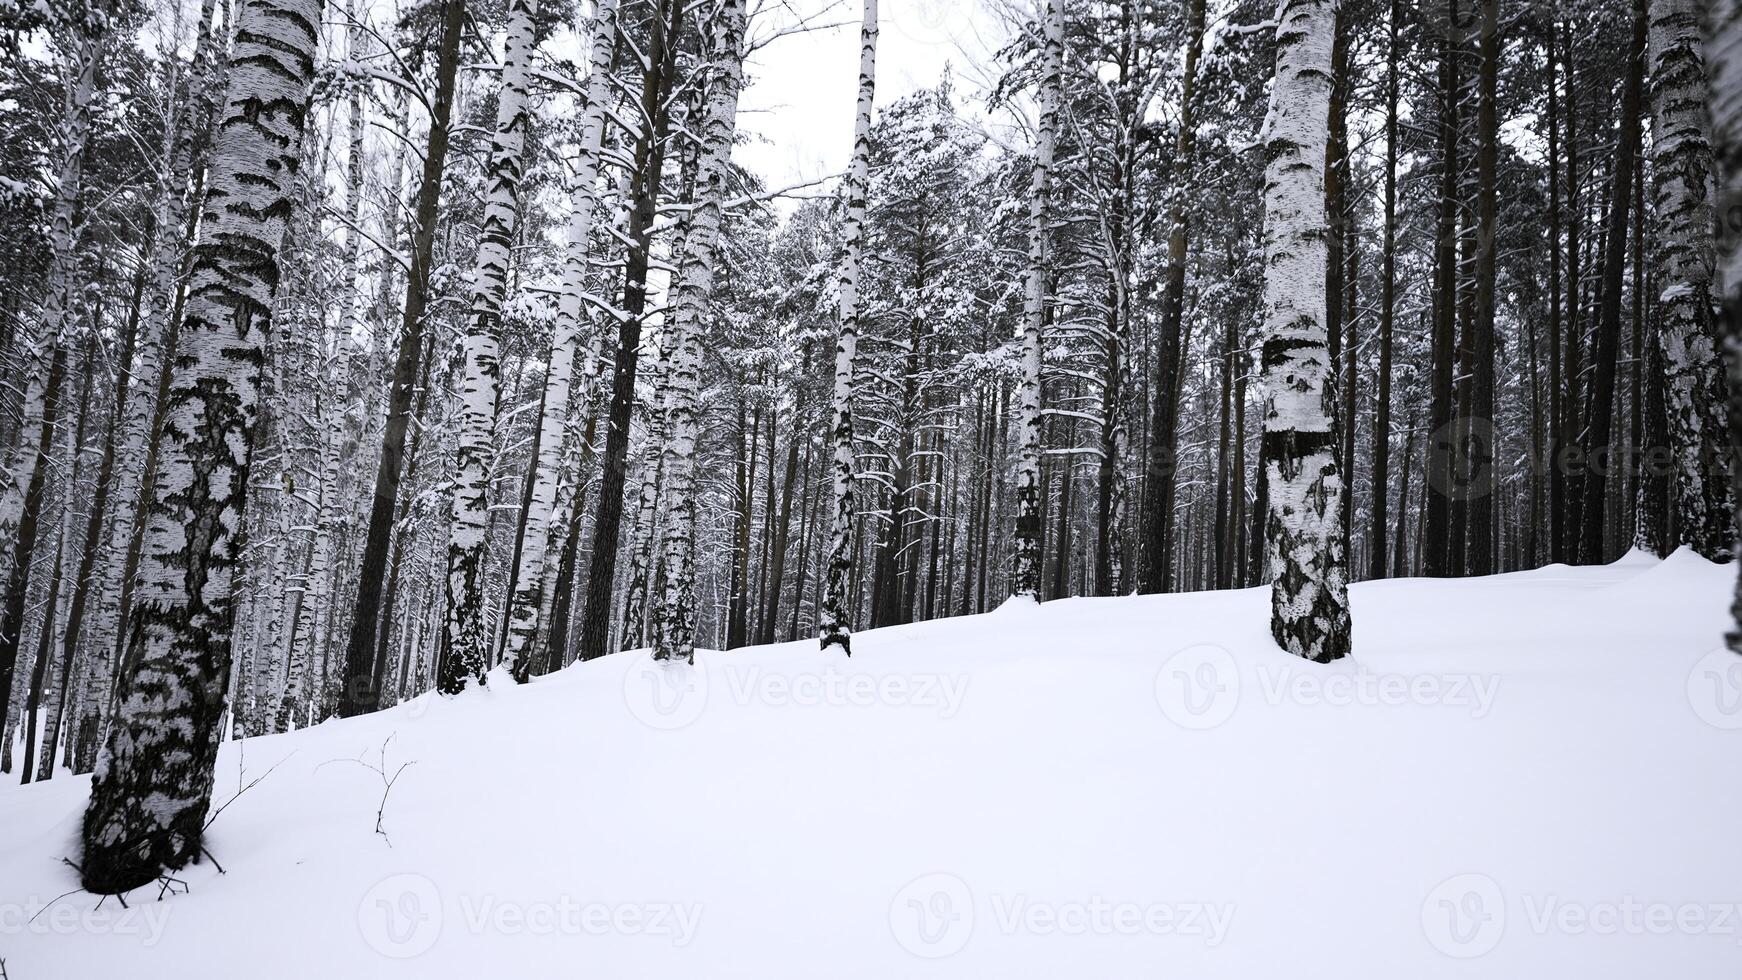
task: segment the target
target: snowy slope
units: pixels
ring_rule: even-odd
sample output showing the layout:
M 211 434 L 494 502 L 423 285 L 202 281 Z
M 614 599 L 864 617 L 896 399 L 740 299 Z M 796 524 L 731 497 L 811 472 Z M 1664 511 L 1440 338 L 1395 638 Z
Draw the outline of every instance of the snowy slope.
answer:
M 669 679 L 638 656 L 616 656 L 536 682 L 225 747 L 218 799 L 265 775 L 218 816 L 208 840 L 225 876 L 206 863 L 182 874 L 189 891 L 156 903 L 156 888 L 134 893 L 129 912 L 78 893 L 23 921 L 75 884 L 68 867 L 87 779 L 0 789 L 0 951 L 10 977 L 482 978 L 1308 977 L 1726 978 L 1742 976 L 1742 668 L 1719 649 L 1734 572 L 1684 555 L 1460 581 L 1389 581 L 1355 586 L 1356 660 L 1325 668 L 1280 655 L 1266 637 L 1264 591 L 1076 601 L 860 634 L 852 662 L 821 658 L 807 642 L 704 656 L 695 676 Z M 402 770 L 376 834 L 383 742 L 387 774 Z

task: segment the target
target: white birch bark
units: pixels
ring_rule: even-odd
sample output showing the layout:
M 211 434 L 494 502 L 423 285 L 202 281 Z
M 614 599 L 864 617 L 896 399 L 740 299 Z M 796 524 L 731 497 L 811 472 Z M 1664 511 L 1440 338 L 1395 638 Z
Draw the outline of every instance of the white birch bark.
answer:
M 1736 423 L 1742 419 L 1742 219 L 1742 111 L 1742 0 L 1713 0 L 1707 11 L 1705 52 L 1717 182 L 1718 243 L 1716 264 L 1719 304 L 1719 327 L 1729 384 L 1728 412 L 1731 423 L 1727 441 L 1732 504 L 1742 504 L 1742 474 L 1733 463 L 1742 444 L 1742 434 Z M 1742 579 L 1738 580 L 1730 611 L 1737 627 L 1727 635 L 1730 650 L 1742 655 Z
M 698 398 L 702 357 L 702 330 L 713 288 L 717 245 L 722 220 L 742 75 L 742 44 L 746 17 L 744 0 L 722 0 L 713 19 L 712 75 L 701 125 L 702 148 L 697 173 L 695 202 L 684 239 L 673 311 L 669 355 L 668 439 L 664 453 L 664 551 L 665 573 L 661 599 L 653 617 L 655 660 L 693 662 L 696 611 L 694 589 L 694 539 L 696 520 L 694 457 L 698 433 Z
M 1672 501 L 1678 538 L 1710 560 L 1727 560 L 1735 548 L 1735 525 L 1726 464 L 1727 436 L 1726 384 L 1718 342 L 1713 290 L 1715 256 L 1712 145 L 1701 31 L 1702 5 L 1694 0 L 1651 0 L 1648 17 L 1648 62 L 1653 137 L 1650 150 L 1655 227 L 1653 256 L 1660 295 L 1659 324 L 1669 436 L 1673 457 Z
M 485 624 L 484 579 L 488 525 L 488 491 L 494 456 L 494 434 L 500 390 L 499 334 L 512 246 L 517 227 L 534 39 L 535 0 L 509 0 L 501 90 L 487 174 L 488 191 L 475 266 L 468 330 L 464 338 L 460 425 L 447 562 L 446 616 L 442 635 L 438 687 L 444 695 L 460 694 L 471 682 L 482 683 L 489 660 L 490 633 Z
M 647 379 L 654 395 L 647 407 L 636 515 L 633 526 L 636 542 L 631 554 L 620 649 L 640 649 L 649 641 L 646 629 L 655 552 L 662 541 L 660 503 L 664 469 L 664 449 L 669 437 L 667 422 L 671 397 L 670 354 L 663 349 L 663 313 L 646 317 L 644 329 L 649 329 L 650 349 L 643 352 L 643 360 L 648 364 Z M 669 291 L 669 272 L 656 268 L 649 268 L 649 303 L 657 307 L 666 304 Z M 655 243 L 656 262 L 665 262 L 667 258 L 658 254 L 664 243 Z
M 154 419 L 160 400 L 160 382 L 166 357 L 174 348 L 175 309 L 187 252 L 191 245 L 215 101 L 225 76 L 224 41 L 215 27 L 217 0 L 203 0 L 184 104 L 177 109 L 164 133 L 162 172 L 156 189 L 147 300 L 142 316 L 124 417 L 105 559 L 101 573 L 101 591 L 90 633 L 92 651 L 86 670 L 81 727 L 103 728 L 113 689 L 116 662 L 127 639 L 121 635 L 132 562 L 136 560 L 143 489 L 151 461 Z
M 819 645 L 825 651 L 836 644 L 849 656 L 851 648 L 850 608 L 853 565 L 852 534 L 855 515 L 855 448 L 853 400 L 859 326 L 859 288 L 869 181 L 870 132 L 875 95 L 876 55 L 879 32 L 877 0 L 864 0 L 854 146 L 845 184 L 844 254 L 840 274 L 838 309 L 839 321 L 828 437 L 832 448 L 832 465 L 830 537 L 818 610 Z
M 1281 648 L 1311 661 L 1328 662 L 1348 654 L 1351 630 L 1341 518 L 1341 495 L 1346 491 L 1337 464 L 1337 435 L 1332 400 L 1326 326 L 1326 217 L 1324 175 L 1337 0 L 1285 0 L 1279 13 L 1275 79 L 1263 136 L 1267 162 L 1264 190 L 1265 303 L 1262 378 L 1265 401 L 1261 464 L 1266 467 L 1270 513 L 1269 564 L 1274 573 L 1271 630 Z
M 265 342 L 270 322 L 279 245 L 292 204 L 321 18 L 321 0 L 241 0 L 228 88 L 213 144 L 202 240 L 194 249 L 184 321 L 169 395 L 158 479 L 148 510 L 128 659 L 134 668 L 122 677 L 116 712 L 98 765 L 83 831 L 82 885 L 96 893 L 125 892 L 193 859 L 200 851 L 231 665 L 232 602 Z
M 11 572 L 12 549 L 23 508 L 28 466 L 37 458 L 36 443 L 44 408 L 44 391 L 50 349 L 63 338 L 77 266 L 74 220 L 81 188 L 86 145 L 90 127 L 90 109 L 101 39 L 94 34 L 84 34 L 80 27 L 68 26 L 71 64 L 60 127 L 63 153 L 54 201 L 51 208 L 48 237 L 49 258 L 45 293 L 29 346 L 19 440 L 8 460 L 0 493 L 0 541 L 9 546 L 0 548 L 0 582 Z
M 505 661 L 512 676 L 524 683 L 534 666 L 529 653 L 540 627 L 550 584 L 545 574 L 553 516 L 558 500 L 567 420 L 573 382 L 575 351 L 585 325 L 587 254 L 601 205 L 598 187 L 611 90 L 610 67 L 617 30 L 618 0 L 596 0 L 593 18 L 590 57 L 574 205 L 567 234 L 563 284 L 546 381 L 533 486 L 514 592 L 509 604 L 509 623 Z
M 1029 234 L 1021 354 L 1022 375 L 1018 395 L 1017 419 L 1018 457 L 1015 482 L 1016 512 L 1011 585 L 1012 596 L 1036 599 L 1039 592 L 1042 561 L 1040 549 L 1043 515 L 1042 488 L 1040 484 L 1042 375 L 1042 335 L 1047 309 L 1047 228 L 1061 96 L 1063 61 L 1063 0 L 1045 0 L 1043 59 L 1036 154 L 1029 197 Z
M 39 494 L 46 458 L 45 447 L 51 445 L 53 420 L 48 410 L 52 365 L 64 364 L 64 347 L 77 263 L 74 223 L 81 187 L 97 61 L 101 50 L 101 35 L 80 25 L 67 25 L 70 65 L 61 125 L 63 152 L 56 194 L 50 215 L 47 287 L 32 338 L 24 340 L 28 350 L 19 439 L 8 460 L 0 493 L 0 583 L 4 583 L 5 614 L 0 619 L 0 730 L 4 730 L 11 713 L 15 672 L 23 622 L 23 599 L 14 611 L 11 593 L 24 591 L 36 535 L 25 541 L 27 490 L 34 480 Z

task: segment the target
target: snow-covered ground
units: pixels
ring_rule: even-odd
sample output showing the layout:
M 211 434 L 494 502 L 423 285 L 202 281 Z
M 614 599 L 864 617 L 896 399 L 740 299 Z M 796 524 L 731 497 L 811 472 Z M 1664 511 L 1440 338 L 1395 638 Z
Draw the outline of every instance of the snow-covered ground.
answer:
M 67 890 L 87 778 L 0 789 L 0 952 L 11 980 L 132 977 L 221 978 L 857 978 L 1480 977 L 1736 979 L 1742 970 L 1742 662 L 1720 649 L 1734 573 L 1684 553 L 1661 563 L 1633 556 L 1609 567 L 1536 571 L 1467 581 L 1389 581 L 1355 586 L 1356 658 L 1327 668 L 1291 660 L 1268 641 L 1264 590 L 1057 603 L 858 635 L 850 663 L 801 643 L 702 656 L 694 675 L 672 675 L 628 654 L 577 667 L 523 689 L 498 688 L 225 747 L 217 799 L 254 784 L 217 816 L 208 840 L 216 860 L 185 871 L 186 894 L 135 891 L 127 908 Z

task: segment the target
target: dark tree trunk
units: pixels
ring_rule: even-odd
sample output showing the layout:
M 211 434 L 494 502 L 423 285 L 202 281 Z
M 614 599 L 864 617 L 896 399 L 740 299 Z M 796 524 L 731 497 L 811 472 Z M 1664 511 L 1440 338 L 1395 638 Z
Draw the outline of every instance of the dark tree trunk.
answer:
M 400 487 L 405 467 L 404 449 L 416 379 L 419 374 L 428 291 L 439 212 L 441 185 L 446 162 L 461 37 L 465 18 L 465 0 L 444 0 L 442 29 L 436 73 L 436 98 L 431 110 L 428 144 L 424 152 L 404 305 L 387 418 L 380 455 L 345 660 L 339 715 L 344 718 L 371 712 L 380 707 L 381 693 L 374 684 L 377 632 L 386 629 L 380 614 L 382 593 Z
M 1633 168 L 1640 141 L 1640 108 L 1646 23 L 1644 0 L 1633 0 L 1634 22 L 1623 95 L 1618 140 L 1613 160 L 1613 177 L 1605 237 L 1601 296 L 1586 447 L 1587 466 L 1585 470 L 1581 511 L 1580 561 L 1597 564 L 1605 559 L 1602 551 L 1608 474 L 1614 465 L 1610 448 L 1616 375 L 1621 331 L 1620 320 Z
M 654 12 L 640 103 L 641 130 L 638 134 L 630 194 L 632 205 L 627 233 L 628 250 L 624 291 L 624 319 L 619 326 L 605 449 L 601 465 L 579 654 L 580 659 L 593 660 L 608 653 L 630 431 L 646 301 L 650 249 L 666 155 L 669 114 L 668 96 L 673 84 L 685 4 L 676 0 L 660 0 Z

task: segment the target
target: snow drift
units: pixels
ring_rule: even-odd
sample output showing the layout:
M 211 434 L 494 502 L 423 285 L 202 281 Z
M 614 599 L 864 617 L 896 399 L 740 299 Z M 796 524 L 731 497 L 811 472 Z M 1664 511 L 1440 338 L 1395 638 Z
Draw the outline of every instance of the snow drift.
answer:
M 858 634 L 850 662 L 802 643 L 702 655 L 691 672 L 620 654 L 515 689 L 503 682 L 448 703 L 428 697 L 380 714 L 226 745 L 221 758 L 209 860 L 119 903 L 75 891 L 75 837 L 89 778 L 0 789 L 0 955 L 12 980 L 114 977 L 722 978 L 905 977 L 1621 977 L 1734 978 L 1742 969 L 1742 779 L 1742 663 L 1720 647 L 1734 572 L 1682 552 L 1661 563 L 1636 555 L 1604 568 L 1552 568 L 1475 580 L 1371 582 L 1354 587 L 1355 658 L 1323 668 L 1282 655 L 1268 638 L 1266 590 L 1062 602 Z

